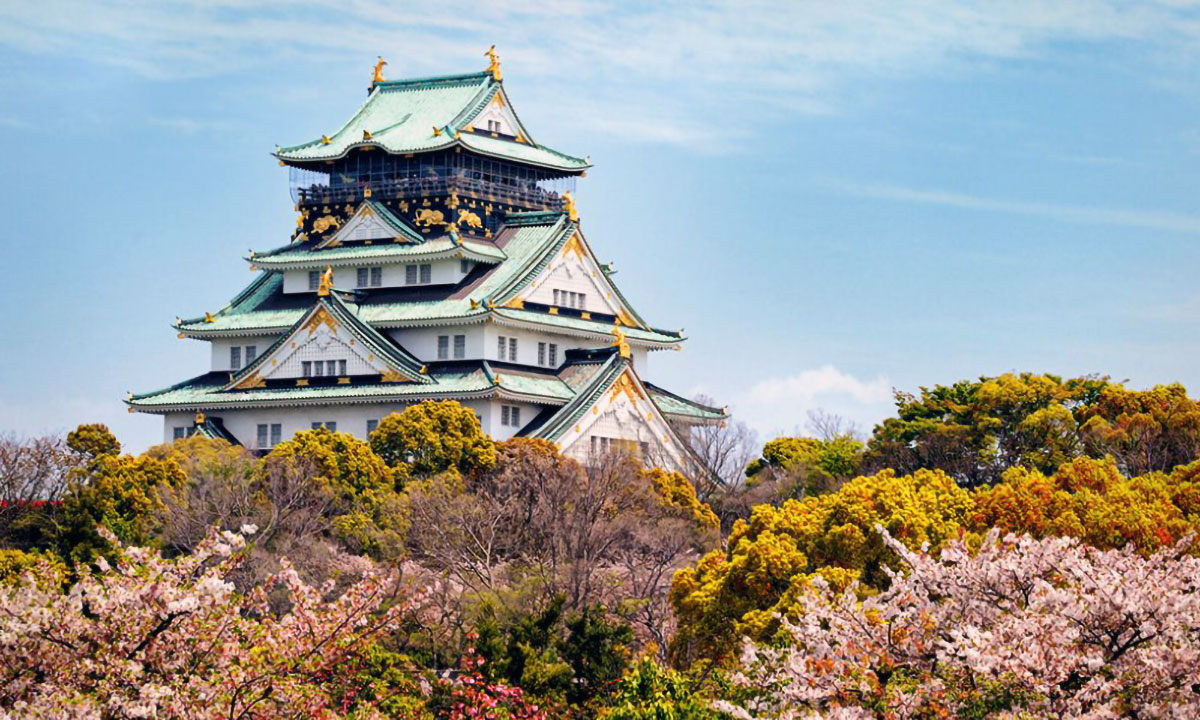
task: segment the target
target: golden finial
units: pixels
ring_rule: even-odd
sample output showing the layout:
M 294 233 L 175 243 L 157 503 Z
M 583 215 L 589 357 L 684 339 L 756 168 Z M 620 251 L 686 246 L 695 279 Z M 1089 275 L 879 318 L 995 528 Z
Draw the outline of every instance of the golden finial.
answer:
M 499 372 L 495 372 L 493 378 L 493 384 L 498 387 L 501 383 L 501 377 Z
M 495 50 L 495 46 L 493 43 L 484 54 L 485 56 L 489 58 L 489 66 L 487 69 L 492 75 L 494 80 L 501 81 L 500 63 L 498 56 Z
M 427 365 L 422 365 L 419 371 L 420 374 L 428 374 L 428 369 Z
M 572 222 L 578 221 L 578 215 L 574 199 L 569 190 L 563 193 L 562 197 L 565 209 L 568 214 L 569 220 L 574 221 Z
M 204 318 L 204 323 L 211 323 L 215 322 L 215 318 L 210 312 L 206 312 Z
M 389 64 L 380 56 L 379 56 L 375 65 L 373 79 L 372 83 L 375 84 L 382 82 L 386 79 L 384 78 L 382 68 Z
M 320 297 L 328 296 L 333 285 L 333 278 L 332 267 L 327 264 L 327 267 L 321 276 L 317 292 Z
M 433 126 L 433 135 L 436 136 L 440 136 L 442 132 L 442 129 L 436 126 Z
M 368 141 L 372 139 L 372 135 L 370 131 L 369 131 L 365 129 L 363 131 L 363 138 L 361 138 L 365 141 Z
M 618 352 L 622 358 L 631 359 L 631 349 L 626 339 L 625 335 L 620 329 L 618 325 L 614 325 L 613 331 L 614 339 L 613 346 L 618 348 Z
M 372 196 L 372 191 L 369 186 L 364 188 L 363 195 L 364 199 L 370 199 Z
M 206 418 L 203 412 L 196 412 L 194 420 L 197 425 L 203 424 Z
M 331 144 L 331 140 L 328 136 L 324 135 L 322 135 L 321 140 L 321 144 L 326 145 Z

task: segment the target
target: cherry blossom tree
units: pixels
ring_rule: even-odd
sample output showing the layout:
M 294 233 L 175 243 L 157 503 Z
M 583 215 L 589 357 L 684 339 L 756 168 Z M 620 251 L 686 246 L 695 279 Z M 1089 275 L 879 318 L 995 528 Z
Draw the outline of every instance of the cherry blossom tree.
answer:
M 66 592 L 38 581 L 34 570 L 14 585 L 0 587 L 0 715 L 39 717 L 333 717 L 346 710 L 345 693 L 364 654 L 380 635 L 396 626 L 409 607 L 394 576 L 370 572 L 338 596 L 330 598 L 332 585 L 319 588 L 306 585 L 285 560 L 281 572 L 247 595 L 238 595 L 228 578 L 244 557 L 245 536 L 256 529 L 246 525 L 241 533 L 213 532 L 188 555 L 169 560 L 152 550 L 122 546 L 110 532 L 101 530 L 117 549 L 114 566 L 101 558 L 93 569 L 81 565 L 78 580 Z M 274 590 L 286 590 L 290 610 L 272 614 L 266 598 Z M 371 708 L 358 708 L 362 716 L 371 716 Z
M 796 621 L 781 620 L 789 642 L 771 647 L 747 642 L 735 680 L 752 700 L 718 706 L 740 718 L 969 716 L 1102 717 L 1200 717 L 1200 560 L 1188 554 L 1190 538 L 1145 558 L 1133 549 L 1100 550 L 1067 538 L 1037 539 L 990 533 L 975 553 L 962 540 L 950 543 L 938 556 L 910 550 L 880 530 L 905 567 L 885 592 L 861 600 L 853 587 L 837 593 L 817 577 L 803 593 Z

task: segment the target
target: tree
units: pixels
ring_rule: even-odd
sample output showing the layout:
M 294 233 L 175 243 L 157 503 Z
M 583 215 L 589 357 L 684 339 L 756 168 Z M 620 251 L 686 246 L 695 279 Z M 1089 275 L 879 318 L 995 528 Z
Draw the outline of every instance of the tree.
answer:
M 1139 475 L 1154 471 L 1169 471 L 1176 466 L 1187 464 L 1200 457 L 1200 404 L 1188 397 L 1183 386 L 1175 384 L 1140 391 L 1129 390 L 1119 385 L 1109 385 L 1101 391 L 1095 401 L 1080 411 L 1082 439 L 1089 454 L 1095 457 L 1111 455 L 1126 475 Z
M 782 622 L 787 642 L 774 648 L 747 642 L 735 681 L 755 696 L 750 702 L 717 704 L 738 718 L 787 718 L 820 714 L 842 717 L 1192 717 L 1200 712 L 1199 638 L 1193 629 L 1200 604 L 1200 559 L 1183 554 L 1185 543 L 1143 558 L 1132 549 L 1102 551 L 1069 539 L 1035 539 L 991 532 L 976 553 L 962 540 L 952 541 L 938 556 L 913 550 L 878 529 L 905 569 L 883 593 L 862 598 L 853 586 L 841 591 L 816 580 L 797 597 L 797 613 Z
M 105 424 L 82 424 L 68 434 L 66 442 L 68 447 L 73 451 L 89 459 L 95 459 L 106 456 L 116 456 L 120 454 L 121 445 Z
M 46 437 L 21 440 L 11 435 L 0 435 L 0 546 L 25 550 L 45 546 L 52 540 L 53 515 L 70 479 L 81 468 L 78 456 L 67 448 L 61 439 Z
M 397 474 L 397 485 L 410 477 L 427 477 L 453 471 L 464 477 L 480 471 L 486 471 L 495 465 L 496 460 L 494 443 L 482 430 L 479 420 L 474 412 L 454 401 L 424 401 L 408 407 L 400 413 L 391 415 L 383 419 L 370 438 L 371 447 Z
M 371 573 L 340 595 L 327 601 L 322 591 L 303 583 L 288 565 L 272 582 L 287 590 L 291 610 L 278 616 L 268 612 L 265 587 L 240 597 L 227 579 L 239 562 L 244 535 L 226 532 L 209 536 L 193 553 L 170 561 L 151 550 L 124 546 L 109 533 L 116 564 L 100 559 L 95 570 L 84 566 L 69 593 L 41 587 L 31 577 L 0 592 L 0 708 L 15 715 L 57 717 L 67 708 L 77 717 L 208 717 L 333 716 L 339 710 L 360 709 L 365 717 L 373 708 L 355 706 L 345 692 L 375 639 L 401 623 L 410 606 L 392 577 Z
M 686 680 L 675 671 L 661 666 L 648 656 L 636 662 L 616 684 L 612 696 L 599 711 L 598 717 L 604 720 L 717 720 L 730 716 L 713 708 L 712 702 L 691 690 Z
M 964 529 L 973 506 L 970 494 L 942 472 L 922 470 L 907 476 L 897 476 L 892 470 L 853 479 L 833 493 L 784 502 L 782 506 L 757 506 L 747 520 L 736 522 L 724 549 L 711 551 L 694 566 L 676 572 L 669 597 L 680 626 L 672 642 L 672 658 L 681 665 L 699 656 L 719 661 L 728 657 L 737 638 L 745 635 L 762 641 L 774 636 L 779 626 L 779 615 L 790 616 L 799 593 L 818 575 L 842 588 L 856 578 L 871 588 L 884 588 L 890 580 L 885 566 L 896 558 L 873 528 L 880 523 L 901 541 L 914 548 L 927 542 L 936 547 Z

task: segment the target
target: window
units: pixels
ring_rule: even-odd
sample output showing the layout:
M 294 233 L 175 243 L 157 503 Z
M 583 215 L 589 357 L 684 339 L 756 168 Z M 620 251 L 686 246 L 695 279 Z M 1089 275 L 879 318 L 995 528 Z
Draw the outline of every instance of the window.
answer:
M 518 356 L 517 347 L 518 349 L 518 342 L 517 338 L 509 338 L 509 362 L 517 362 Z
M 443 335 L 437 337 L 437 359 L 441 360 L 445 360 L 449 358 L 449 352 L 450 336 Z
M 326 375 L 331 376 L 337 375 L 338 365 L 338 361 L 334 360 L 327 360 L 326 363 Z
M 456 359 L 465 359 L 465 335 L 454 335 L 454 344 L 453 357 Z
M 406 284 L 417 284 L 418 280 L 418 267 L 415 265 L 407 265 L 405 269 L 405 280 Z
M 520 408 L 516 406 L 501 405 L 501 425 L 511 427 L 520 427 Z
M 356 275 L 356 287 L 362 288 L 363 287 L 367 287 L 368 283 L 368 278 L 369 272 L 367 268 L 358 268 Z
M 307 378 L 312 376 L 312 361 L 302 361 L 302 376 Z
M 245 362 L 247 366 L 253 363 L 257 356 L 257 349 L 255 345 L 245 346 Z
M 551 367 L 557 367 L 557 344 L 551 343 L 548 347 L 548 365 Z
M 322 377 L 324 374 L 324 361 L 315 361 L 313 364 L 313 377 Z
M 586 293 L 578 293 L 578 309 L 582 310 L 586 309 L 586 301 L 585 303 Z
M 487 127 L 489 132 L 498 133 L 501 131 L 501 122 L 498 120 L 487 120 Z
M 553 304 L 556 306 L 561 305 L 560 298 L 560 290 L 554 288 L 553 293 Z
M 501 424 L 504 426 L 508 426 L 510 422 L 510 407 L 504 404 L 501 408 Z
M 321 272 L 314 270 L 308 272 L 308 289 L 311 291 L 315 291 L 319 289 Z
M 339 375 L 343 376 L 347 376 L 347 360 L 343 359 L 338 361 L 339 369 Z
M 538 365 L 546 365 L 546 343 L 542 342 L 538 342 L 538 346 L 537 361 Z
M 321 428 L 325 428 L 331 432 L 337 432 L 337 423 L 332 421 L 317 421 L 311 423 L 311 429 L 316 430 Z
M 261 449 L 271 448 L 280 443 L 282 439 L 282 425 L 278 423 L 273 424 L 259 424 L 257 427 L 257 433 L 258 447 Z
M 498 348 L 497 359 L 502 361 L 507 359 L 507 338 L 504 336 L 499 336 L 498 341 Z
M 470 261 L 465 259 L 460 259 L 460 273 L 466 275 L 470 270 Z
M 431 264 L 422 264 L 420 267 L 420 284 L 427 284 L 431 283 Z
M 370 287 L 380 287 L 382 284 L 382 268 L 378 267 L 370 268 Z
M 235 346 L 230 348 L 230 368 L 233 370 L 238 370 L 241 366 L 241 347 Z
M 179 440 L 187 437 L 187 427 L 175 427 L 173 430 L 173 440 Z
M 369 436 L 372 433 L 378 428 L 379 420 L 374 419 L 370 419 L 366 421 L 366 431 Z

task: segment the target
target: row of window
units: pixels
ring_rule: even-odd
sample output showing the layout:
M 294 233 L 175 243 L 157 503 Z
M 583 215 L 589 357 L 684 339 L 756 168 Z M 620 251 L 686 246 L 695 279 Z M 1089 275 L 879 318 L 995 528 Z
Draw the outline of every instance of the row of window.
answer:
M 554 305 L 584 310 L 586 309 L 586 294 L 582 293 L 557 289 L 553 289 Z
M 521 426 L 520 417 L 520 408 L 516 406 L 501 405 L 501 425 L 503 426 L 519 428 Z
M 245 365 L 249 365 L 257 358 L 257 347 L 253 345 L 245 346 L 234 346 L 230 348 L 230 366 L 231 370 L 237 370 L 243 367 L 243 356 L 244 354 Z
M 347 373 L 347 360 L 341 359 L 339 360 L 313 361 L 302 361 L 302 376 L 306 378 L 330 376 L 345 376 Z
M 432 280 L 432 264 L 414 264 L 405 266 L 405 284 L 409 285 L 422 284 L 430 284 Z M 382 267 L 371 267 L 369 268 L 357 268 L 356 273 L 356 288 L 382 287 Z M 313 292 L 319 289 L 322 272 L 318 270 L 313 270 L 308 272 L 308 289 Z M 460 269 L 464 274 L 469 271 L 469 262 L 463 259 L 460 263 Z
M 558 366 L 557 358 L 558 350 L 557 344 L 552 343 L 538 342 L 538 365 L 554 368 Z
M 437 357 L 440 361 L 450 359 L 451 336 L 447 335 L 440 335 L 437 341 Z M 453 359 L 465 359 L 465 335 L 453 335 Z
M 497 356 L 498 360 L 516 362 L 518 357 L 518 339 L 499 336 L 498 339 L 498 345 Z
M 649 443 L 630 440 L 597 436 L 590 437 L 591 451 L 592 455 L 605 455 L 615 453 L 625 454 L 637 457 L 646 458 L 649 453 Z
M 357 268 L 356 286 L 359 288 L 370 287 L 380 287 L 382 284 L 382 267 L 374 267 L 370 268 Z

